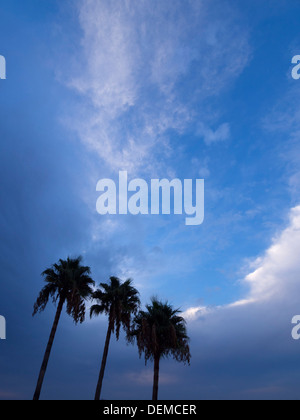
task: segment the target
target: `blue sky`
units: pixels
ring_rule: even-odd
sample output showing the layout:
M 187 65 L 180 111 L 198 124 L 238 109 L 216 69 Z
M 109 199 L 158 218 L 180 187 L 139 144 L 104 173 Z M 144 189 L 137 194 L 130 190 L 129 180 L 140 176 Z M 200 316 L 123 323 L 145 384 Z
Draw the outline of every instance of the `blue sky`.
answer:
M 0 313 L 7 319 L 7 341 L 0 341 L 0 399 L 31 398 L 55 310 L 51 304 L 41 316 L 31 319 L 32 306 L 42 285 L 41 272 L 60 258 L 81 254 L 91 268 L 96 283 L 103 282 L 111 275 L 134 279 L 145 304 L 153 294 L 167 300 L 185 312 L 191 337 L 192 365 L 189 369 L 170 361 L 163 364 L 160 398 L 208 399 L 297 398 L 300 381 L 300 371 L 297 364 L 299 344 L 291 339 L 291 318 L 299 312 L 299 294 L 300 196 L 300 120 L 298 106 L 300 83 L 291 78 L 292 57 L 300 53 L 299 17 L 300 5 L 297 1 L 266 1 L 148 0 L 139 1 L 97 0 L 68 1 L 4 0 L 0 7 L 0 53 L 7 61 L 7 80 L 0 80 L 1 267 Z M 128 170 L 129 179 L 140 177 L 148 181 L 154 178 L 205 178 L 205 220 L 203 226 L 185 227 L 184 216 L 100 216 L 96 211 L 96 184 L 100 178 L 116 178 L 121 170 Z M 43 390 L 42 398 L 93 398 L 106 328 L 106 319 L 89 320 L 76 328 L 65 315 L 60 323 Z M 127 347 L 123 340 L 113 344 L 108 363 L 103 397 L 107 399 L 146 399 L 151 393 L 152 366 L 145 367 L 135 348 Z

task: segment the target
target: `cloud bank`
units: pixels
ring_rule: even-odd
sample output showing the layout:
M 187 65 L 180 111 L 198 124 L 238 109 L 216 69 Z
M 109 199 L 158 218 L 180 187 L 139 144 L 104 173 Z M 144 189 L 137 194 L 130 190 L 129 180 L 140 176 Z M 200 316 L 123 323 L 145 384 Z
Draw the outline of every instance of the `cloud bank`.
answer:
M 201 307 L 193 307 L 186 310 L 184 314 L 187 319 L 194 320 L 216 310 L 222 310 L 228 308 L 236 308 L 249 305 L 256 303 L 264 305 L 277 300 L 293 301 L 295 294 L 300 288 L 300 263 L 298 251 L 300 244 L 300 205 L 290 210 L 288 226 L 274 238 L 270 247 L 265 253 L 250 264 L 253 271 L 246 275 L 242 283 L 249 291 L 245 298 L 234 302 L 224 307 L 213 308 Z

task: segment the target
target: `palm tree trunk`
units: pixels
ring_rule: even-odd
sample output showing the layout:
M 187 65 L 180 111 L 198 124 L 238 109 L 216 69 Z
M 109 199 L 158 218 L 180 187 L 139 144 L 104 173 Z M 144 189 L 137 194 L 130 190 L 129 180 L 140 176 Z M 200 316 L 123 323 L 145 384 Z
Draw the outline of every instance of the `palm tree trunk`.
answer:
M 44 378 L 48 363 L 52 347 L 56 332 L 58 324 L 61 314 L 64 302 L 64 298 L 61 298 L 58 305 L 54 321 L 52 328 L 47 346 L 42 364 L 34 395 L 33 400 L 39 400 L 42 387 Z
M 153 401 L 157 401 L 158 399 L 158 394 L 159 376 L 159 372 L 160 358 L 159 356 L 155 356 L 154 363 L 154 374 L 153 391 Z
M 103 355 L 101 367 L 98 381 L 95 396 L 95 400 L 99 402 L 101 394 L 102 389 L 102 385 L 104 376 L 107 359 L 109 348 L 112 331 L 112 326 L 110 322 L 109 324 L 105 345 Z

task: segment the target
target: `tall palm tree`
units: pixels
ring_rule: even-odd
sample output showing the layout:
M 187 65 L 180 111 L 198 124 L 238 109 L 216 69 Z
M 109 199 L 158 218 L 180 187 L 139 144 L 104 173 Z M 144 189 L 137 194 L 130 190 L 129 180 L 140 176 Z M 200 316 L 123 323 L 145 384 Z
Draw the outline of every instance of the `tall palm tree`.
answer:
M 85 300 L 91 297 L 93 291 L 91 287 L 95 284 L 90 275 L 90 268 L 81 265 L 82 257 L 73 259 L 69 258 L 65 260 L 60 259 L 58 263 L 54 264 L 42 273 L 46 284 L 40 293 L 34 306 L 33 317 L 36 313 L 44 311 L 50 298 L 52 298 L 53 303 L 58 302 L 57 310 L 42 364 L 33 399 L 38 400 L 39 398 L 52 347 L 57 328 L 64 304 L 66 303 L 66 308 L 67 314 L 71 316 L 76 324 L 84 322 L 85 316 Z
M 152 298 L 151 305 L 146 306 L 147 311 L 140 311 L 134 320 L 132 330 L 127 337 L 132 343 L 136 340 L 140 356 L 141 357 L 144 352 L 146 364 L 148 360 L 154 361 L 153 401 L 157 401 L 158 397 L 159 371 L 161 359 L 171 356 L 177 361 L 189 364 L 191 358 L 189 344 L 189 337 L 187 336 L 186 323 L 184 319 L 178 315 L 182 312 L 173 309 L 168 303 L 163 303 L 156 298 Z
M 121 325 L 127 334 L 129 334 L 132 315 L 136 315 L 140 306 L 139 292 L 132 286 L 132 281 L 128 280 L 123 283 L 117 277 L 111 277 L 109 283 L 101 283 L 100 286 L 103 290 L 100 289 L 93 293 L 93 298 L 98 302 L 90 308 L 90 316 L 104 314 L 108 315 L 108 328 L 104 350 L 100 372 L 95 395 L 95 400 L 100 400 L 102 386 L 105 370 L 111 337 L 112 333 L 116 333 L 117 340 L 119 340 Z

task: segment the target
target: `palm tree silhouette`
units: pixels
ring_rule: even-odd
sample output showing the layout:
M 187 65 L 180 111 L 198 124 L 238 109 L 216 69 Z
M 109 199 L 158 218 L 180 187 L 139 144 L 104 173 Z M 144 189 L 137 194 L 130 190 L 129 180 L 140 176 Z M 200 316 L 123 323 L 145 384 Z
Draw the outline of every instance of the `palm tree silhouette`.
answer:
M 178 316 L 181 312 L 172 308 L 167 302 L 163 303 L 156 298 L 152 298 L 151 305 L 146 306 L 147 311 L 140 311 L 134 320 L 132 330 L 128 335 L 128 340 L 133 343 L 136 340 L 140 356 L 141 357 L 144 352 L 146 365 L 148 360 L 154 361 L 153 401 L 157 401 L 158 397 L 159 371 L 161 359 L 171 356 L 177 361 L 189 364 L 191 358 L 189 344 L 189 337 L 187 336 L 186 323 L 182 317 Z
M 130 328 L 132 315 L 136 314 L 140 305 L 139 293 L 132 285 L 132 281 L 128 280 L 123 283 L 116 277 L 111 277 L 109 284 L 101 283 L 100 286 L 103 290 L 100 289 L 93 293 L 93 298 L 99 303 L 92 306 L 90 312 L 90 316 L 97 315 L 105 313 L 108 317 L 108 328 L 104 350 L 100 372 L 95 395 L 95 400 L 100 400 L 104 375 L 109 348 L 111 336 L 112 333 L 116 332 L 116 338 L 119 340 L 121 325 L 128 335 Z
M 69 258 L 65 260 L 60 259 L 59 262 L 46 269 L 42 274 L 46 283 L 47 283 L 41 291 L 34 306 L 33 316 L 37 313 L 45 310 L 50 297 L 55 304 L 58 300 L 57 310 L 42 364 L 33 399 L 39 400 L 41 390 L 51 351 L 61 313 L 65 302 L 67 303 L 66 311 L 74 320 L 75 324 L 84 322 L 85 316 L 85 300 L 91 297 L 92 291 L 91 286 L 95 284 L 90 275 L 90 268 L 81 265 L 82 257 L 73 259 Z

